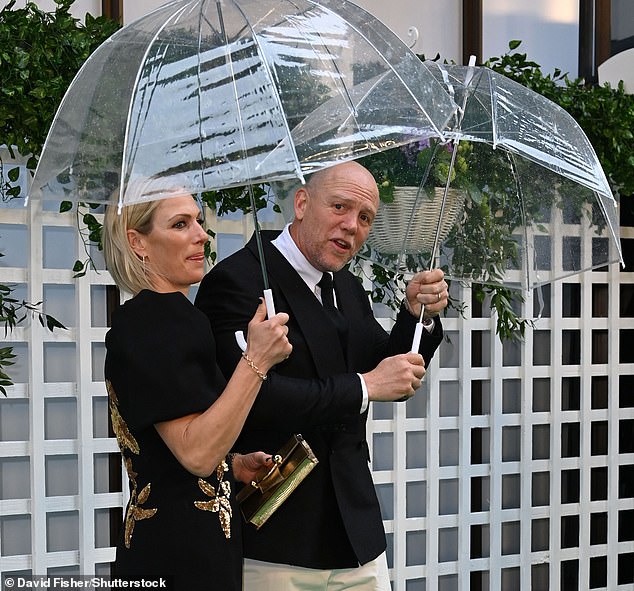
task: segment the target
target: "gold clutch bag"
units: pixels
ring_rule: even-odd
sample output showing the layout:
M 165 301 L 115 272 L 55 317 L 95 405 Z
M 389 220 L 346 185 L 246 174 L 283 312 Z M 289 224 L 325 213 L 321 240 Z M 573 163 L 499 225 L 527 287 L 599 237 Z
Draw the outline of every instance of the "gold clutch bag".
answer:
M 237 495 L 237 499 L 245 519 L 259 529 L 282 504 L 313 469 L 319 461 L 301 435 L 295 434 L 273 457 L 274 465 L 270 468 L 263 468 L 252 482 L 244 487 Z

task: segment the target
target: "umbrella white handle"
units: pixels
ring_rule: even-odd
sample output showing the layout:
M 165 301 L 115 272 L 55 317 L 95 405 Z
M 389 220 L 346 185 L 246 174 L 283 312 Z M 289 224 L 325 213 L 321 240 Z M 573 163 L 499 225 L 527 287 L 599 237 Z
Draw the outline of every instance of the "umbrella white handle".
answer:
M 276 314 L 275 307 L 273 299 L 272 290 L 270 289 L 264 289 L 263 292 L 264 297 L 267 309 L 267 318 L 271 319 L 270 318 Z
M 235 331 L 235 338 L 237 343 L 239 347 L 243 352 L 246 350 L 247 344 L 246 340 L 245 340 L 243 331 Z
M 270 318 L 275 315 L 275 307 L 273 299 L 272 290 L 270 289 L 264 289 L 263 294 L 267 309 L 267 318 Z M 243 331 L 235 331 L 235 337 L 236 341 L 239 347 L 243 352 L 246 350 L 247 344 Z
M 419 352 L 420 345 L 422 337 L 422 332 L 424 328 L 422 322 L 418 322 L 415 327 L 415 330 L 413 338 L 412 345 L 410 352 L 415 353 Z

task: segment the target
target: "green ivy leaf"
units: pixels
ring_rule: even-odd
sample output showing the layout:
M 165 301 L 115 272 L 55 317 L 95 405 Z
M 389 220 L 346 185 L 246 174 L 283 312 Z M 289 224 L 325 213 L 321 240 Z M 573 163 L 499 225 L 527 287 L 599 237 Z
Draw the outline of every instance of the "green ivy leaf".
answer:
M 99 225 L 99 223 L 93 214 L 88 213 L 83 215 L 83 222 L 90 228 L 96 226 L 94 225 Z
M 19 178 L 20 174 L 20 169 L 19 167 L 15 167 L 10 169 L 7 173 L 7 175 L 8 179 L 12 182 L 17 182 Z

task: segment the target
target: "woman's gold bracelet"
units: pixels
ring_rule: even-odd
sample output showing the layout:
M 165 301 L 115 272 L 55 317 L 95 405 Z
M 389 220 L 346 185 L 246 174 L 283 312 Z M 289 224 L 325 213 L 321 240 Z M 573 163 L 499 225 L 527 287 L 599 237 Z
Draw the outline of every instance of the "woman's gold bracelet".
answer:
M 255 364 L 251 358 L 244 352 L 243 351 L 242 356 L 248 365 L 256 374 L 263 382 L 267 379 L 267 375 L 260 370 Z

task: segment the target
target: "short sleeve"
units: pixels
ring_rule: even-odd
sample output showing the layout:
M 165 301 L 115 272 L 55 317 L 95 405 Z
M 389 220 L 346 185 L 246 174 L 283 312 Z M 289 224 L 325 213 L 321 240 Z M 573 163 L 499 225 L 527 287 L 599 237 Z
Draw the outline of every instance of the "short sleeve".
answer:
M 158 294 L 154 292 L 143 292 L 122 306 L 113 317 L 113 325 L 106 338 L 106 356 L 105 375 L 117 397 L 121 415 L 131 430 L 141 430 L 159 422 L 206 410 L 218 397 L 224 387 L 224 380 L 216 366 L 214 340 L 208 320 L 181 294 Z

